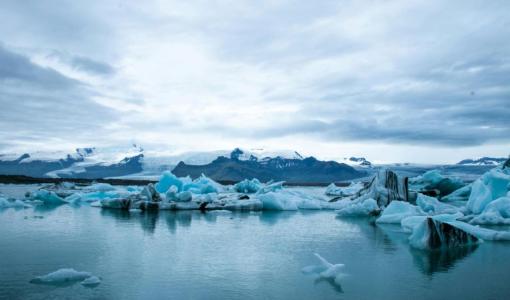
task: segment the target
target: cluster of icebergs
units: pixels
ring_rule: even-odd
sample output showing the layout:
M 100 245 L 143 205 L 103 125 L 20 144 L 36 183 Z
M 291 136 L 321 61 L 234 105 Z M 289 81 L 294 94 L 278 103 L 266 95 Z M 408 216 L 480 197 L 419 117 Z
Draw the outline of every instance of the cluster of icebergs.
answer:
M 452 247 L 461 244 L 475 243 L 481 240 L 510 240 L 510 232 L 482 228 L 478 225 L 510 225 L 510 162 L 489 171 L 472 183 L 466 184 L 460 179 L 444 176 L 437 170 L 427 172 L 421 176 L 410 178 L 400 176 L 390 170 L 382 169 L 377 172 L 370 182 L 356 182 L 344 187 L 338 187 L 333 184 L 327 187 L 324 194 L 311 193 L 301 189 L 284 188 L 283 182 L 274 182 L 262 183 L 257 179 L 245 180 L 234 185 L 224 186 L 203 175 L 193 180 L 189 177 L 179 178 L 169 172 L 164 172 L 157 183 L 144 186 L 119 187 L 104 183 L 98 183 L 83 187 L 70 183 L 48 186 L 27 194 L 24 201 L 4 198 L 0 194 L 0 208 L 24 208 L 36 205 L 78 205 L 88 203 L 92 206 L 107 209 L 121 209 L 133 211 L 154 210 L 167 210 L 238 211 L 320 209 L 335 210 L 338 217 L 357 217 L 370 216 L 378 219 L 374 222 L 400 224 L 403 230 L 410 233 L 410 245 L 420 248 Z
M 336 213 L 340 217 L 367 216 L 381 214 L 374 222 L 383 223 L 401 224 L 403 230 L 410 233 L 409 240 L 411 246 L 421 249 L 432 249 L 473 244 L 483 240 L 510 240 L 510 232 L 482 228 L 477 225 L 501 225 L 510 224 L 510 169 L 506 164 L 487 172 L 474 182 L 467 185 L 458 179 L 444 177 L 436 170 L 430 171 L 420 176 L 407 180 L 410 190 L 400 186 L 400 182 L 405 182 L 406 178 L 388 181 L 393 175 L 388 176 L 388 171 L 378 173 L 368 188 L 357 184 L 358 191 L 352 192 L 354 185 L 345 188 L 351 196 L 342 197 L 338 202 L 344 204 Z M 334 193 L 342 194 L 341 188 L 337 188 Z M 329 187 L 330 194 L 334 187 Z M 402 197 L 403 191 L 408 196 Z

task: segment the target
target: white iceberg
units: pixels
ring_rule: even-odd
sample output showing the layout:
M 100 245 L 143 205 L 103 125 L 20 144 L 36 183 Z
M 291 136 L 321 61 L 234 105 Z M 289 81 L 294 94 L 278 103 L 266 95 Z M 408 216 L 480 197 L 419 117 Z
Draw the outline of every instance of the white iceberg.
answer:
M 493 225 L 510 224 L 510 197 L 501 197 L 489 203 L 480 214 L 474 217 L 470 222 L 472 224 L 489 225 Z
M 411 204 L 407 202 L 399 201 L 392 201 L 383 211 L 381 215 L 376 221 L 376 223 L 389 223 L 400 224 L 403 219 L 410 216 L 416 216 L 425 215 L 425 213 L 418 207 Z
M 495 168 L 482 175 L 482 177 L 478 179 L 473 183 L 467 206 L 468 209 L 475 214 L 480 214 L 489 203 L 501 197 L 506 196 L 510 189 L 510 175 L 508 169 Z
M 337 212 L 337 216 L 342 217 L 359 217 L 368 216 L 379 210 L 377 203 L 374 199 L 370 198 L 362 201 L 354 201 L 346 200 L 350 202 L 344 207 L 335 211 Z
M 350 185 L 343 187 L 339 187 L 332 183 L 331 184 L 327 186 L 325 194 L 329 196 L 348 197 L 356 195 L 364 188 L 364 186 L 363 182 L 351 182 Z
M 453 214 L 458 213 L 460 209 L 454 206 L 441 202 L 435 198 L 418 193 L 416 204 L 425 212 L 432 214 Z
M 327 279 L 332 279 L 335 283 L 339 285 L 341 284 L 340 280 L 346 275 L 342 272 L 345 266 L 344 264 L 333 264 L 329 262 L 317 253 L 313 253 L 318 259 L 321 263 L 318 265 L 313 265 L 302 268 L 302 272 L 307 274 L 312 273 L 316 274 L 322 278 Z

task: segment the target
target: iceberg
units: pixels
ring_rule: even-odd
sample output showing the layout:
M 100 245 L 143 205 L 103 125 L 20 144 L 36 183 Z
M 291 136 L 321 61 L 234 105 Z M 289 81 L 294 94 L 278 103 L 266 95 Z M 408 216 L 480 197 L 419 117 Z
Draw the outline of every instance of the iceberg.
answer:
M 161 176 L 159 181 L 155 186 L 155 190 L 159 193 L 165 194 L 173 186 L 177 187 L 177 192 L 188 191 L 194 194 L 198 194 L 217 193 L 221 190 L 221 185 L 211 179 L 207 177 L 203 174 L 199 177 L 192 181 L 190 177 L 179 178 L 177 177 L 169 171 L 165 171 Z
M 409 181 L 413 189 L 419 192 L 426 193 L 431 193 L 436 194 L 441 197 L 445 196 L 465 186 L 465 183 L 461 179 L 453 177 L 446 177 L 441 174 L 439 170 L 431 170 L 424 173 L 423 175 L 409 179 Z
M 261 193 L 274 192 L 283 189 L 284 181 L 276 182 L 271 181 L 265 184 L 261 183 L 258 179 L 254 178 L 250 180 L 246 179 L 239 182 L 233 186 L 233 191 L 246 194 Z
M 264 210 L 282 210 L 280 211 L 289 210 L 298 210 L 298 206 L 295 197 L 286 194 L 274 192 L 269 192 L 269 193 L 258 195 L 257 197 L 262 203 Z
M 451 205 L 440 202 L 436 198 L 428 196 L 418 193 L 416 204 L 425 212 L 431 214 L 454 214 L 459 212 L 459 208 Z
M 96 286 L 100 284 L 101 282 L 100 278 L 96 276 L 90 276 L 81 282 L 82 285 L 87 286 Z
M 143 198 L 144 196 L 146 200 L 150 202 L 157 202 L 161 201 L 161 197 L 158 191 L 155 189 L 153 184 L 151 183 L 149 183 L 149 184 L 145 186 L 140 194 Z
M 39 200 L 43 202 L 44 204 L 49 205 L 57 205 L 67 203 L 67 201 L 59 196 L 55 193 L 55 192 L 42 189 L 32 193 L 31 196 L 32 200 Z
M 475 214 L 481 214 L 487 205 L 498 198 L 506 196 L 510 189 L 510 170 L 508 169 L 494 168 L 483 175 L 473 183 L 467 205 L 468 210 Z
M 501 197 L 489 203 L 480 214 L 474 217 L 470 222 L 471 224 L 488 225 L 493 225 L 510 224 L 510 197 Z
M 441 198 L 441 201 L 449 202 L 458 201 L 467 201 L 471 193 L 472 185 L 473 184 L 470 184 L 458 189 L 451 193 Z
M 344 264 L 333 264 L 329 262 L 317 253 L 313 253 L 321 263 L 318 265 L 313 265 L 305 267 L 301 271 L 306 274 L 312 273 L 316 274 L 320 277 L 326 279 L 332 279 L 337 285 L 341 284 L 340 280 L 346 275 L 342 272 L 345 266 Z
M 115 187 L 107 183 L 96 183 L 86 187 L 86 190 L 88 190 L 102 192 L 112 191 L 115 190 Z
M 443 222 L 448 222 L 455 221 L 463 217 L 464 216 L 462 213 L 458 212 L 454 214 L 442 214 L 431 216 L 412 216 L 402 219 L 401 224 L 402 229 L 406 232 L 412 233 L 415 227 L 419 226 L 419 225 L 429 217 L 435 220 Z
M 30 283 L 41 284 L 55 284 L 85 280 L 93 276 L 90 272 L 83 272 L 77 271 L 71 268 L 63 268 L 56 271 L 42 276 L 38 276 L 30 281 Z
M 349 186 L 343 187 L 338 187 L 333 183 L 327 186 L 325 194 L 329 196 L 344 197 L 349 197 L 357 195 L 364 187 L 364 186 L 363 182 L 351 182 Z
M 425 215 L 425 213 L 418 207 L 411 204 L 407 202 L 399 201 L 392 201 L 383 211 L 380 217 L 376 221 L 376 223 L 387 223 L 400 224 L 403 219 L 410 216 L 416 216 Z
M 156 190 L 160 193 L 166 193 L 171 186 L 176 186 L 178 191 L 181 191 L 183 186 L 183 181 L 177 177 L 169 171 L 165 171 L 161 176 L 159 181 L 155 186 Z
M 453 248 L 461 246 L 472 245 L 478 243 L 479 239 L 474 235 L 454 225 L 461 222 L 456 221 L 450 222 L 444 222 L 428 217 L 419 224 L 420 225 L 414 227 L 411 235 L 409 238 L 410 245 L 415 248 L 424 250 L 428 250 L 444 248 Z
M 389 205 L 393 200 L 409 202 L 408 178 L 399 176 L 391 170 L 381 169 L 377 173 L 367 187 L 364 188 L 358 192 L 360 196 L 354 200 L 359 201 L 371 198 L 375 200 L 381 209 Z
M 351 202 L 344 207 L 336 211 L 338 217 L 361 217 L 373 215 L 380 210 L 376 202 L 373 198 L 369 198 L 360 202 L 348 201 Z
M 27 208 L 32 207 L 32 206 L 20 200 L 16 199 L 8 199 L 1 197 L 0 198 L 0 209 L 9 208 Z

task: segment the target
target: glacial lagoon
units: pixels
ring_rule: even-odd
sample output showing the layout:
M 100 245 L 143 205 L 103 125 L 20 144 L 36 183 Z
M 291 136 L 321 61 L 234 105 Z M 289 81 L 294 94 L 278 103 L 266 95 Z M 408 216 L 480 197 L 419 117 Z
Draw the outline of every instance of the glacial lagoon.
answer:
M 134 212 L 95 208 L 85 205 L 40 206 L 24 209 L 5 209 L 0 211 L 0 299 L 304 299 L 506 299 L 510 293 L 508 274 L 510 267 L 510 243 L 487 241 L 477 245 L 439 251 L 421 251 L 409 247 L 408 236 L 400 226 L 376 224 L 369 218 L 337 218 L 333 211 L 251 212 L 214 212 L 184 211 Z M 79 271 L 87 271 L 101 278 L 101 284 L 87 288 L 76 281 L 57 284 L 35 284 L 29 282 L 36 277 L 63 268 L 73 268 Z M 302 272 L 304 267 L 317 264 L 316 252 L 331 262 L 346 264 L 339 283 Z M 3 187 L 2 192 L 8 194 L 20 189 Z

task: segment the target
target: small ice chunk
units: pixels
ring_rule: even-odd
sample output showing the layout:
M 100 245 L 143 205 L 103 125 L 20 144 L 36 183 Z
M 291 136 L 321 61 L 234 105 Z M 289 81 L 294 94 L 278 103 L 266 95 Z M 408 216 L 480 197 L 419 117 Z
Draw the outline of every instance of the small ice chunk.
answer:
M 32 198 L 35 200 L 39 200 L 48 205 L 54 205 L 67 203 L 67 201 L 60 197 L 54 192 L 42 189 L 37 191 L 32 194 Z
M 226 210 L 220 209 L 222 210 L 211 210 L 207 212 L 208 214 L 221 215 L 228 215 L 232 214 L 232 211 Z
M 90 190 L 94 191 L 103 192 L 111 191 L 115 190 L 115 186 L 114 188 L 111 184 L 105 183 L 95 183 L 85 188 L 86 190 Z
M 314 273 L 318 275 L 322 278 L 329 279 L 333 279 L 336 284 L 340 285 L 340 279 L 346 274 L 342 272 L 345 266 L 344 264 L 333 264 L 329 262 L 317 253 L 313 253 L 321 263 L 318 265 L 313 265 L 305 267 L 302 270 L 303 273 Z
M 31 283 L 48 284 L 55 284 L 69 282 L 78 281 L 82 281 L 92 276 L 92 274 L 88 272 L 83 272 L 77 271 L 71 268 L 63 268 L 56 271 L 42 276 L 38 276 L 30 281 Z
M 90 276 L 81 282 L 82 285 L 87 286 L 95 286 L 100 284 L 101 282 L 100 278 L 96 276 Z

